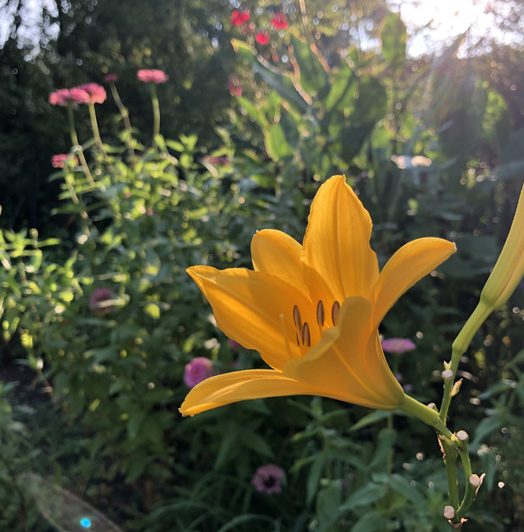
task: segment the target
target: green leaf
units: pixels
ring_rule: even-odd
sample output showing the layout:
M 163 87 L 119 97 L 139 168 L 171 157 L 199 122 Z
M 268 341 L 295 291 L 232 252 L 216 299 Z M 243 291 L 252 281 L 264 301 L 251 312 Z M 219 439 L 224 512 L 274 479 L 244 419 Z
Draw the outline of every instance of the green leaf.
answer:
M 393 69 L 398 70 L 400 69 L 405 60 L 407 32 L 405 24 L 396 13 L 390 13 L 385 17 L 380 36 L 382 43 L 382 55 L 386 61 Z
M 344 511 L 352 510 L 360 506 L 368 505 L 382 498 L 387 493 L 387 488 L 382 484 L 369 483 L 365 486 L 351 495 L 341 507 L 340 509 Z
M 313 47 L 296 35 L 292 34 L 291 39 L 295 58 L 299 69 L 298 73 L 299 83 L 302 88 L 309 94 L 314 97 L 319 95 L 328 84 L 328 75 L 323 63 Z
M 377 410 L 359 420 L 356 424 L 351 427 L 350 432 L 355 432 L 367 426 L 375 424 L 384 420 L 391 416 L 391 412 Z
M 395 430 L 387 428 L 384 428 L 379 432 L 378 437 L 377 450 L 376 448 L 375 454 L 371 463 L 369 467 L 372 468 L 380 464 L 392 449 L 397 437 L 397 434 Z
M 276 162 L 293 153 L 291 148 L 288 143 L 283 128 L 279 123 L 276 123 L 271 126 L 269 130 L 265 135 L 265 145 L 269 156 Z
M 386 530 L 387 520 L 380 512 L 376 511 L 372 511 L 367 513 L 357 521 L 357 523 L 352 527 L 350 532 L 370 532 L 381 531 Z
M 340 507 L 341 499 L 341 487 L 340 482 L 334 482 L 319 492 L 316 502 L 316 510 L 317 518 L 320 524 L 320 529 L 325 530 L 330 526 L 339 518 L 342 508 Z
M 157 304 L 153 303 L 148 303 L 145 307 L 145 313 L 149 315 L 152 319 L 158 320 L 160 317 L 160 308 Z
M 397 474 L 394 474 L 388 477 L 388 482 L 390 487 L 394 492 L 399 493 L 403 495 L 408 499 L 412 501 L 415 505 L 421 508 L 426 506 L 427 502 L 422 495 L 420 491 L 416 486 L 412 486 L 409 481 L 405 478 Z
M 247 447 L 260 454 L 269 458 L 274 458 L 274 454 L 271 448 L 264 438 L 253 432 L 246 429 L 241 432 L 240 437 L 241 442 Z
M 354 89 L 356 86 L 357 77 L 347 64 L 344 63 L 333 80 L 328 94 L 324 104 L 326 111 L 343 108 L 349 105 L 353 106 L 354 98 Z
M 321 452 L 316 455 L 313 463 L 309 471 L 307 482 L 306 490 L 307 496 L 307 504 L 310 504 L 314 497 L 318 489 L 319 484 L 320 480 L 324 467 L 326 456 L 324 452 Z
M 300 94 L 295 87 L 291 78 L 273 68 L 260 57 L 257 57 L 252 47 L 244 42 L 232 39 L 232 44 L 235 51 L 249 62 L 254 71 L 262 77 L 267 84 L 271 87 L 295 109 L 301 114 L 307 113 L 310 106 Z

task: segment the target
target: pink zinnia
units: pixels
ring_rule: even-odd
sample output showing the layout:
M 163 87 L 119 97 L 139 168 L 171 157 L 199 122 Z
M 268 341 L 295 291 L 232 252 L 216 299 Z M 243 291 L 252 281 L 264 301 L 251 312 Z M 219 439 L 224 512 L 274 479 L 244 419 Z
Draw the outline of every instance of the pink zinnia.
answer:
M 245 11 L 233 10 L 231 17 L 231 24 L 234 26 L 240 26 L 249 21 L 250 17 L 249 12 Z
M 281 468 L 274 464 L 267 464 L 269 465 L 262 466 L 258 468 L 252 480 L 252 484 L 256 490 L 267 494 L 280 493 L 282 490 L 282 479 L 284 475 L 284 471 Z
M 54 92 L 49 95 L 49 103 L 53 105 L 67 106 L 70 103 L 74 105 L 79 104 L 89 103 L 90 99 L 89 94 L 84 90 L 83 90 L 76 87 L 71 89 L 60 89 Z
M 54 168 L 64 168 L 64 166 L 67 162 L 69 159 L 74 165 L 78 164 L 78 160 L 76 156 L 71 156 L 68 154 L 55 154 L 57 155 L 53 155 L 51 159 L 51 163 Z
M 157 84 L 164 83 L 169 79 L 167 75 L 163 71 L 156 69 L 142 69 L 137 72 L 137 77 L 140 81 L 148 83 L 153 83 Z
M 405 338 L 391 338 L 386 340 L 382 341 L 382 346 L 383 350 L 389 353 L 400 354 L 410 351 L 415 350 L 416 346 L 412 340 Z
M 266 45 L 268 44 L 270 39 L 269 34 L 265 31 L 261 31 L 257 33 L 255 38 L 256 42 L 260 44 L 261 45 Z
M 119 79 L 118 75 L 114 74 L 107 74 L 107 75 L 103 77 L 104 81 L 108 83 L 113 82 L 117 82 Z
M 108 288 L 97 288 L 91 295 L 89 299 L 89 307 L 91 311 L 100 316 L 102 316 L 109 312 L 115 308 L 110 304 L 105 303 L 114 298 L 114 293 Z
M 101 85 L 94 83 L 86 83 L 75 88 L 85 91 L 89 96 L 89 103 L 93 103 L 93 104 L 97 103 L 101 104 L 106 100 L 107 96 L 105 89 Z
M 279 12 L 275 14 L 273 18 L 271 19 L 271 23 L 275 29 L 280 30 L 284 30 L 288 28 L 288 22 L 286 17 L 285 14 Z
M 196 357 L 185 366 L 184 379 L 185 384 L 190 388 L 192 388 L 201 382 L 214 375 L 213 369 L 211 361 L 207 358 L 203 357 Z

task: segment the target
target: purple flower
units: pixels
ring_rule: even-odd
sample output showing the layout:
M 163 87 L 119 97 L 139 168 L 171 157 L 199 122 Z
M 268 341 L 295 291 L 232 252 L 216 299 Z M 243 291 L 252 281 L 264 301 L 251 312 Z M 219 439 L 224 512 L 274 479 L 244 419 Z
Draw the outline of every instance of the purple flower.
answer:
M 196 357 L 185 366 L 184 379 L 185 384 L 190 388 L 192 388 L 201 382 L 212 376 L 214 372 L 211 361 L 207 358 L 203 357 Z
M 382 346 L 383 350 L 389 353 L 400 354 L 410 351 L 415 350 L 416 346 L 412 340 L 405 338 L 390 338 L 382 341 Z
M 282 479 L 284 475 L 284 471 L 281 468 L 274 464 L 268 464 L 258 468 L 252 480 L 252 484 L 257 491 L 268 494 L 279 493 L 282 491 Z
M 114 298 L 114 293 L 108 288 L 97 288 L 91 295 L 89 299 L 89 307 L 92 312 L 99 316 L 102 316 L 109 312 L 113 310 L 113 305 L 106 303 Z

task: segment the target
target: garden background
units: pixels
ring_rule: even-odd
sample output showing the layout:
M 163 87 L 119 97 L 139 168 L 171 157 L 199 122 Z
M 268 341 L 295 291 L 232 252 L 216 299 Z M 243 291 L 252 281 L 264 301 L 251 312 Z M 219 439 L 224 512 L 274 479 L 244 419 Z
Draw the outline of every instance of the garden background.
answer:
M 344 173 L 375 221 L 372 243 L 382 265 L 405 242 L 423 236 L 439 236 L 456 242 L 458 253 L 405 295 L 382 322 L 383 337 L 411 338 L 417 349 L 386 357 L 402 385 L 421 402 L 438 402 L 442 395 L 442 362 L 449 359 L 451 343 L 470 314 L 507 235 L 524 177 L 524 3 L 520 1 L 457 2 L 447 20 L 422 2 L 307 0 L 272 2 L 209 0 L 30 2 L 8 0 L 0 4 L 0 312 L 0 530 L 17 531 L 80 530 L 82 516 L 91 515 L 90 529 L 103 531 L 106 517 L 124 530 L 165 531 L 448 531 L 442 512 L 448 498 L 445 470 L 433 430 L 414 419 L 319 398 L 297 397 L 248 401 L 183 419 L 177 411 L 189 389 L 184 379 L 185 366 L 198 356 L 211 360 L 214 373 L 261 367 L 259 356 L 231 342 L 214 326 L 210 308 L 185 272 L 187 266 L 250 267 L 250 239 L 261 228 L 281 229 L 301 242 L 312 198 L 321 183 L 334 174 Z M 508 303 L 489 317 L 461 362 L 462 386 L 450 412 L 453 426 L 468 431 L 473 469 L 487 474 L 465 529 L 515 532 L 523 529 L 524 470 L 521 444 L 524 433 L 524 328 L 523 291 L 519 287 Z M 87 105 L 74 109 L 76 130 L 84 151 L 72 148 L 67 110 L 49 103 L 50 92 L 89 82 L 104 84 L 109 98 L 95 107 L 102 143 L 98 142 Z M 273 463 L 284 472 L 279 491 L 266 493 L 251 482 L 258 468 Z M 161 69 L 170 79 L 154 87 L 137 79 L 139 69 Z M 62 168 L 52 169 L 52 155 L 72 152 Z M 161 118 L 158 136 L 152 103 L 157 92 Z M 101 308 L 91 296 L 102 288 L 108 296 Z M 85 152 L 89 173 L 73 162 Z M 475 17 L 459 18 L 473 4 Z M 87 503 L 107 516 L 93 514 Z M 425 22 L 412 14 L 426 12 Z

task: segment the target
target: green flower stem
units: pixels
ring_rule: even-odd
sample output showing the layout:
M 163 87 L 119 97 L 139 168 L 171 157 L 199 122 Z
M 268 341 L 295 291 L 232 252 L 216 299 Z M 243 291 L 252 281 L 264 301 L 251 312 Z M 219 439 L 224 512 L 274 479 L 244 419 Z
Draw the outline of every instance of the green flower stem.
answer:
M 472 485 L 469 480 L 472 475 L 472 470 L 470 461 L 467 441 L 465 442 L 461 442 L 456 446 L 463 466 L 465 481 L 465 492 L 463 500 L 456 513 L 455 519 L 458 523 L 462 519 L 473 502 L 475 498 L 477 487 Z
M 425 423 L 435 428 L 438 433 L 446 438 L 451 439 L 452 435 L 450 431 L 445 425 L 436 410 L 433 409 L 417 401 L 408 395 L 404 395 L 403 402 L 399 405 L 399 409 L 409 413 L 423 421 Z
M 101 139 L 99 131 L 94 103 L 88 103 L 91 122 L 92 127 L 95 140 L 105 159 L 109 158 L 108 157 L 107 153 L 103 145 L 102 139 Z
M 445 424 L 452 396 L 453 386 L 460 360 L 462 356 L 468 348 L 474 335 L 479 329 L 489 315 L 494 310 L 481 299 L 471 315 L 455 340 L 452 346 L 452 354 L 450 362 L 444 366 L 453 372 L 453 376 L 449 379 L 445 379 L 444 387 L 444 391 L 442 403 L 440 410 L 440 418 Z
M 122 117 L 127 134 L 125 141 L 130 157 L 134 158 L 135 154 L 134 150 L 131 144 L 132 134 L 132 130 L 128 111 L 122 102 L 114 82 L 110 82 L 110 88 L 115 102 L 119 110 Z
M 153 146 L 156 146 L 156 138 L 160 133 L 160 113 L 159 104 L 156 87 L 155 83 L 150 83 L 151 95 L 154 116 L 153 137 Z
M 441 438 L 441 443 L 445 453 L 444 461 L 446 466 L 450 504 L 455 510 L 456 513 L 459 506 L 458 484 L 457 477 L 457 469 L 456 465 L 457 457 L 457 450 L 454 445 L 450 445 Z
M 73 109 L 71 103 L 69 102 L 67 107 L 71 139 L 75 150 L 78 155 L 87 181 L 90 185 L 95 186 L 95 182 L 92 176 L 86 161 L 83 151 L 82 147 L 79 142 L 78 139 L 75 126 Z

